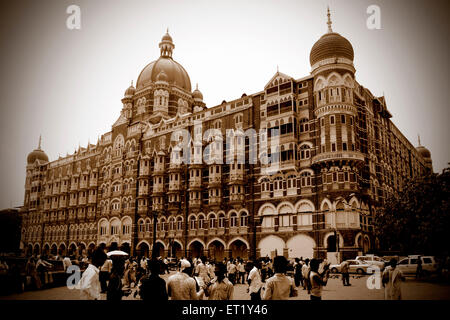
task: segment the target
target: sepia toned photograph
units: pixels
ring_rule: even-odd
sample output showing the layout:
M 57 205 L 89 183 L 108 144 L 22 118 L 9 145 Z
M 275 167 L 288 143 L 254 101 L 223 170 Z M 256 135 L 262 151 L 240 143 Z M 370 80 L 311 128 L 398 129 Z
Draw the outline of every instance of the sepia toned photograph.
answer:
M 1 3 L 1 86 L 0 305 L 8 302 L 85 300 L 168 302 L 170 318 L 191 319 L 248 316 L 261 319 L 276 318 L 275 306 L 268 300 L 289 300 L 289 309 L 314 300 L 415 300 L 450 300 L 450 197 L 449 20 L 449 1 L 363 0 L 198 1 L 120 0 L 20 0 Z M 221 304 L 202 304 L 198 300 L 222 300 Z

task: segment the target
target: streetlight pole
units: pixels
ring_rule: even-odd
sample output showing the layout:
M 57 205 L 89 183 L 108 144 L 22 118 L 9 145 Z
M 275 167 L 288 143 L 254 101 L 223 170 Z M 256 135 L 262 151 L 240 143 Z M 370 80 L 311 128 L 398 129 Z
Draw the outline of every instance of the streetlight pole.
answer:
M 157 211 L 153 211 L 153 236 L 152 253 L 152 260 L 156 260 L 157 257 L 156 256 L 155 245 L 156 247 L 156 226 L 158 213 Z

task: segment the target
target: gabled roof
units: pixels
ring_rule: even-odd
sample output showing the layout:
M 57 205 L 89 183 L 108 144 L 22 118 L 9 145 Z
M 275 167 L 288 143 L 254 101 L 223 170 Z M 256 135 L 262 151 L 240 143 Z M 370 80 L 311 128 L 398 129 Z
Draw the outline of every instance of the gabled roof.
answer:
M 282 83 L 292 80 L 294 80 L 292 77 L 278 71 L 274 74 L 274 75 L 265 86 L 264 88 L 267 89 L 265 88 L 271 87 L 281 82 Z

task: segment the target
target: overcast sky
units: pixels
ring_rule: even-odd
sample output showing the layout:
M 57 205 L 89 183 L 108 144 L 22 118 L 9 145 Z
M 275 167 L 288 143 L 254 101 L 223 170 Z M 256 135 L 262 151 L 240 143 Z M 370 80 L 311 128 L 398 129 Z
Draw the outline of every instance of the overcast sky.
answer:
M 431 152 L 435 171 L 442 171 L 450 160 L 449 121 L 449 7 L 448 1 L 346 1 L 342 0 L 316 1 L 169 1 L 108 1 L 104 0 L 78 1 L 11 1 L 0 10 L 1 72 L 1 103 L 0 208 L 23 205 L 26 157 L 35 148 L 42 133 L 42 147 L 52 161 L 90 142 L 96 144 L 98 136 L 108 131 L 119 115 L 124 91 L 147 64 L 159 57 L 158 44 L 167 27 L 175 43 L 173 58 L 184 66 L 190 77 L 193 90 L 197 82 L 208 107 L 240 97 L 244 93 L 260 92 L 279 66 L 280 71 L 298 79 L 310 74 L 309 53 L 315 41 L 327 31 L 325 7 L 330 6 L 334 30 L 347 38 L 355 49 L 356 80 L 376 95 L 385 94 L 393 122 L 413 144 L 417 146 L 417 134 L 421 135 L 421 141 Z M 71 3 L 81 7 L 81 30 L 67 30 L 66 25 L 66 9 Z M 381 30 L 369 30 L 366 26 L 367 6 L 377 4 L 381 10 Z

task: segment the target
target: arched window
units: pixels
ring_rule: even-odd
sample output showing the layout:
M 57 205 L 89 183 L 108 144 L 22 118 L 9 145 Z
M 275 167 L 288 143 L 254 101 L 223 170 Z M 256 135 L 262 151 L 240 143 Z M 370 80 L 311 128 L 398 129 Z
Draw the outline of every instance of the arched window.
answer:
M 189 226 L 191 230 L 195 230 L 196 228 L 196 218 L 193 216 L 192 215 L 189 219 Z
M 248 214 L 246 212 L 242 212 L 240 216 L 240 226 L 242 227 L 246 227 L 248 223 Z
M 261 180 L 261 189 L 262 187 L 261 191 L 263 192 L 267 192 L 270 191 L 270 180 L 267 178 L 265 178 Z
M 282 177 L 277 177 L 276 179 L 275 177 L 274 184 L 274 190 L 283 190 L 283 181 Z
M 234 211 L 232 214 L 231 212 L 230 219 L 230 227 L 236 227 L 237 225 L 237 215 Z
M 181 217 L 178 217 L 177 220 L 177 230 L 182 230 L 183 221 Z
M 225 222 L 225 216 L 222 212 L 220 215 L 219 213 L 218 223 L 218 227 L 220 228 L 224 228 Z
M 209 218 L 209 228 L 216 228 L 216 220 L 217 220 L 215 215 L 211 215 Z
M 306 171 L 306 172 L 301 173 L 301 185 L 302 187 L 306 187 L 311 186 L 311 173 Z
M 289 189 L 293 188 L 294 190 L 296 187 L 296 180 L 297 180 L 295 175 L 289 175 L 287 179 L 287 188 Z
M 307 118 L 303 118 L 299 120 L 300 124 L 300 132 L 305 132 L 309 131 L 309 123 L 308 125 L 309 120 Z
M 203 215 L 199 215 L 198 220 L 198 229 L 204 229 L 204 221 L 205 219 Z
M 300 159 L 309 159 L 310 157 L 310 147 L 307 145 L 305 144 L 300 147 Z

